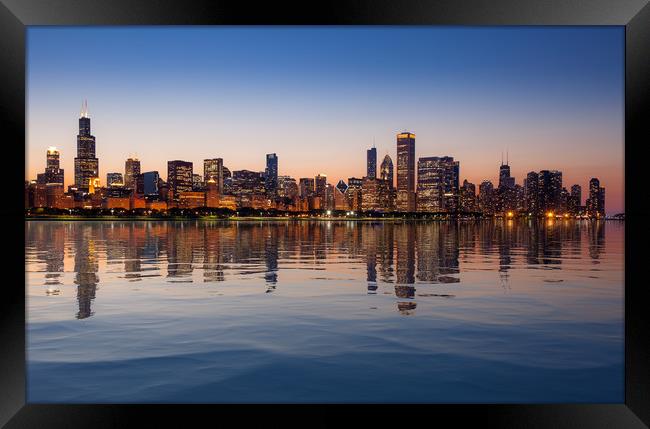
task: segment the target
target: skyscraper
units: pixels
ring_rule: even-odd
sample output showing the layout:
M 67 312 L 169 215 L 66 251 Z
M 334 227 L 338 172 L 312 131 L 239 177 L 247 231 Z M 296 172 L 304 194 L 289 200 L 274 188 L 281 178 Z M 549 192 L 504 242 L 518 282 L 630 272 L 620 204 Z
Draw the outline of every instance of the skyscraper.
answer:
M 349 208 L 354 211 L 361 210 L 362 208 L 362 192 L 363 180 L 358 178 L 350 177 L 348 179 L 347 188 L 345 194 L 346 200 L 347 198 Z
M 573 215 L 577 215 L 582 211 L 581 204 L 582 200 L 581 195 L 581 185 L 575 184 L 571 186 L 570 194 L 568 200 L 567 208 L 569 213 Z
M 276 153 L 266 155 L 265 185 L 265 188 L 268 194 L 274 195 L 277 193 L 278 183 L 278 158 Z
M 297 197 L 299 193 L 299 189 L 295 179 L 291 177 L 287 176 L 278 176 L 278 193 L 280 197 L 288 198 L 293 199 Z
M 515 183 L 515 179 L 510 176 L 510 167 L 507 163 L 505 164 L 502 163 L 500 167 L 499 174 L 499 181 L 498 188 L 510 188 L 514 187 Z
M 299 190 L 301 198 L 307 198 L 313 196 L 315 188 L 314 182 L 314 178 L 299 178 Z
M 550 170 L 543 170 L 539 172 L 539 183 L 538 187 L 539 197 L 539 208 L 541 212 L 545 213 L 557 211 L 561 209 L 562 174 L 560 171 Z
M 594 217 L 605 217 L 605 189 L 601 186 L 598 178 L 592 178 L 589 183 L 589 196 L 587 200 L 587 212 L 589 216 Z
M 575 198 L 578 206 L 580 206 L 582 202 L 581 190 L 581 186 L 577 184 L 575 184 L 571 186 L 571 196 Z
M 54 147 L 50 147 L 47 151 L 46 164 L 45 172 L 37 175 L 37 184 L 50 184 L 55 183 L 63 185 L 64 181 L 64 170 L 59 168 L 60 166 L 60 155 L 58 150 Z
M 376 178 L 377 168 L 377 152 L 374 146 L 367 150 L 367 177 Z
M 230 170 L 224 165 L 222 169 L 223 175 L 223 193 L 229 193 L 232 185 L 232 174 Z
M 538 215 L 540 212 L 539 187 L 539 174 L 533 171 L 528 173 L 526 177 L 525 190 L 525 206 L 527 211 L 532 215 Z
M 88 114 L 87 103 L 85 100 L 81 110 L 79 121 L 79 133 L 77 136 L 77 156 L 74 160 L 75 170 L 75 178 L 74 182 L 75 186 L 79 191 L 88 192 L 91 180 L 95 178 L 99 177 L 99 169 L 98 160 L 95 154 L 95 138 L 91 133 L 91 122 Z
M 317 197 L 324 198 L 325 196 L 325 191 L 327 183 L 327 179 L 326 175 L 321 173 L 314 177 L 314 188 L 315 196 Z
M 110 172 L 112 173 L 107 173 L 107 186 L 111 187 L 112 186 L 121 186 L 124 184 L 123 177 L 122 173 L 116 172 Z
M 415 135 L 409 132 L 397 133 L 397 210 L 403 212 L 414 212 L 416 208 L 415 181 Z
M 482 213 L 489 215 L 494 214 L 495 210 L 495 203 L 494 188 L 492 182 L 488 180 L 484 180 L 479 186 L 479 207 Z
M 263 195 L 265 190 L 265 182 L 263 177 L 263 173 L 257 171 L 243 170 L 235 170 L 232 175 L 233 181 L 233 193 L 238 196 L 244 196 L 249 197 L 253 195 Z
M 476 189 L 475 184 L 469 182 L 465 179 L 461 188 L 460 189 L 460 207 L 461 211 L 466 213 L 478 211 L 478 207 L 476 195 Z
M 193 191 L 202 191 L 204 187 L 204 183 L 203 178 L 204 177 L 199 174 L 193 173 L 192 178 L 193 187 Z
M 380 169 L 380 178 L 388 182 L 392 189 L 394 185 L 393 162 L 388 153 L 384 158 L 381 164 Z
M 515 179 L 510 174 L 510 168 L 507 158 L 505 165 L 502 160 L 499 171 L 499 181 L 497 191 L 497 197 L 495 210 L 501 212 L 516 210 L 518 205 L 517 202 L 517 193 L 515 190 Z
M 385 212 L 392 211 L 391 202 L 391 189 L 388 182 L 382 179 L 369 177 L 365 177 L 362 182 L 362 189 L 361 194 L 363 211 L 372 211 Z
M 417 203 L 417 211 L 422 212 L 455 212 L 459 205 L 455 201 L 454 196 L 457 199 L 459 192 L 458 182 L 459 162 L 453 160 L 453 157 L 427 157 L 418 159 Z
M 204 182 L 206 183 L 211 179 L 215 181 L 218 193 L 223 194 L 224 177 L 223 162 L 222 158 L 214 158 L 212 159 L 204 159 Z
M 146 172 L 142 174 L 143 178 L 143 192 L 145 196 L 150 197 L 159 195 L 159 190 L 160 192 L 159 186 L 160 180 L 158 171 L 149 171 L 151 172 Z
M 125 168 L 124 183 L 125 187 L 131 189 L 135 189 L 136 185 L 136 179 L 139 174 L 141 169 L 140 162 L 137 158 L 128 158 L 125 163 Z
M 340 194 L 345 194 L 346 190 L 347 190 L 348 186 L 343 179 L 340 179 L 336 186 L 336 188 L 342 193 Z
M 167 181 L 169 188 L 171 198 L 177 199 L 180 192 L 191 192 L 193 187 L 193 163 L 179 160 L 175 160 L 171 161 L 168 161 L 168 179 Z

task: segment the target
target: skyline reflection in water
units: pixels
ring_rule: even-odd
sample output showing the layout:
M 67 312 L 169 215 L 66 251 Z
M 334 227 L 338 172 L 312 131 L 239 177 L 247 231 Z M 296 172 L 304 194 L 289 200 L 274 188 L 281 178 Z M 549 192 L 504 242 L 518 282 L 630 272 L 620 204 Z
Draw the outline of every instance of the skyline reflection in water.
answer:
M 623 321 L 623 224 L 614 222 L 556 221 L 411 222 L 298 221 L 226 222 L 221 221 L 149 222 L 117 221 L 95 222 L 31 222 L 26 222 L 26 264 L 28 319 L 28 355 L 41 377 L 32 377 L 31 398 L 45 402 L 62 400 L 68 396 L 48 397 L 55 385 L 76 387 L 75 378 L 54 382 L 44 369 L 51 365 L 87 365 L 99 359 L 108 362 L 181 353 L 184 347 L 168 340 L 183 331 L 183 343 L 203 344 L 202 352 L 229 349 L 220 342 L 205 344 L 207 331 L 213 334 L 225 323 L 238 340 L 255 349 L 265 341 L 301 357 L 322 353 L 317 347 L 334 347 L 347 335 L 374 336 L 379 341 L 393 341 L 393 327 L 416 322 L 418 328 L 402 331 L 401 336 L 412 335 L 425 350 L 449 353 L 444 339 L 426 336 L 446 323 L 484 331 L 472 347 L 485 348 L 493 361 L 528 365 L 523 355 L 552 351 L 543 367 L 581 366 L 571 359 L 584 353 L 586 368 L 608 367 L 607 387 L 596 398 L 587 384 L 583 393 L 567 397 L 569 401 L 592 401 L 605 397 L 614 402 L 622 390 L 622 368 L 619 386 L 617 369 L 622 367 Z M 516 341 L 505 350 L 497 331 L 506 325 L 516 336 L 543 332 L 547 341 L 526 340 L 528 351 L 518 350 Z M 312 342 L 312 334 L 331 338 L 307 353 L 300 344 L 287 345 L 287 337 L 301 333 Z M 87 343 L 97 343 L 98 349 L 88 355 L 68 350 L 83 335 Z M 255 330 L 276 329 L 263 340 L 245 334 L 255 319 L 264 319 L 265 326 L 255 325 Z M 111 398 L 109 386 L 96 385 L 88 400 Z M 434 401 L 441 399 L 428 393 L 416 396 L 419 387 L 405 396 L 411 400 Z M 408 351 L 385 344 L 378 348 L 396 358 Z M 307 317 L 317 318 L 301 331 L 288 327 Z M 138 348 L 136 331 L 149 337 L 150 349 Z M 313 400 L 338 400 L 334 392 L 313 396 Z M 109 343 L 130 340 L 136 343 L 111 350 Z M 461 403 L 476 397 L 458 392 Z M 286 400 L 310 401 L 297 393 Z M 161 401 L 180 398 L 155 394 Z M 355 401 L 374 395 L 365 391 Z M 566 335 L 582 337 L 575 344 Z M 128 334 L 114 326 L 135 330 Z M 541 392 L 532 398 L 544 402 Z M 201 395 L 220 401 L 209 392 Z M 557 391 L 546 400 L 556 400 Z M 398 395 L 388 402 L 403 400 Z M 585 350 L 577 350 L 586 341 Z

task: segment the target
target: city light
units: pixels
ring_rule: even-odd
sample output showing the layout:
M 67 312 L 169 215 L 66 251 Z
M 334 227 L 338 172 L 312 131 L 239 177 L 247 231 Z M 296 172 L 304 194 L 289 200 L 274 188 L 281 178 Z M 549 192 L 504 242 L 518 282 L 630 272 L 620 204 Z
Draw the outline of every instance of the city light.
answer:
M 243 209 L 246 215 L 272 216 L 331 217 L 334 211 L 353 217 L 358 211 L 370 217 L 389 217 L 452 218 L 501 217 L 509 219 L 519 216 L 554 218 L 605 218 L 605 191 L 597 178 L 591 178 L 587 200 L 581 199 L 581 187 L 576 184 L 568 188 L 562 186 L 562 172 L 555 170 L 530 171 L 519 185 L 511 174 L 507 156 L 499 168 L 498 184 L 486 179 L 478 186 L 465 180 L 460 186 L 460 162 L 451 156 L 426 156 L 415 159 L 415 134 L 407 130 L 396 134 L 397 167 L 394 171 L 392 158 L 387 154 L 378 173 L 375 147 L 367 151 L 366 174 L 348 178 L 348 183 L 341 178 L 336 185 L 329 183 L 325 173 L 298 179 L 287 176 L 278 176 L 278 156 L 274 153 L 266 155 L 266 171 L 239 170 L 231 172 L 224 164 L 222 158 L 203 159 L 203 176 L 194 171 L 194 162 L 179 160 L 168 161 L 166 183 L 157 171 L 140 173 L 140 160 L 131 155 L 126 161 L 124 174 L 117 172 L 106 173 L 106 187 L 101 186 L 98 158 L 95 151 L 95 137 L 91 133 L 91 120 L 84 100 L 79 126 L 73 185 L 64 190 L 64 170 L 60 168 L 60 154 L 53 145 L 47 148 L 47 167 L 35 180 L 25 181 L 25 208 L 48 208 L 63 209 L 80 208 L 128 210 L 145 209 L 144 213 L 165 213 L 169 210 L 185 208 L 188 214 L 200 215 L 195 209 L 205 207 L 232 210 L 237 217 Z

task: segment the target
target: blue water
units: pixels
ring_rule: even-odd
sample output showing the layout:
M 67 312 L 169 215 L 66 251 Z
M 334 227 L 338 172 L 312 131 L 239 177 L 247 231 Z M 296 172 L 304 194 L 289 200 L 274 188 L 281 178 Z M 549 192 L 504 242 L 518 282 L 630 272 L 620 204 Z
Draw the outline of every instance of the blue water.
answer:
M 522 221 L 377 223 L 363 222 L 26 222 L 28 402 L 72 402 L 470 402 L 493 403 L 564 402 L 624 402 L 623 317 L 623 223 L 610 222 L 563 221 L 538 224 Z

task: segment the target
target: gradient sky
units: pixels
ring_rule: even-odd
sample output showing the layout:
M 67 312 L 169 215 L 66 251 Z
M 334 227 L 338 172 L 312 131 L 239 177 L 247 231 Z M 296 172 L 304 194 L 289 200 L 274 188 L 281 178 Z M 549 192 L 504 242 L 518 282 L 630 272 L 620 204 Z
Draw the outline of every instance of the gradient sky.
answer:
M 366 151 L 375 142 L 379 161 L 388 153 L 396 164 L 396 133 L 406 130 L 416 133 L 416 157 L 449 155 L 460 161 L 460 178 L 478 184 L 487 178 L 496 184 L 502 151 L 508 150 L 511 170 L 519 185 L 529 170 L 561 169 L 565 188 L 577 183 L 583 187 L 583 205 L 590 177 L 598 177 L 606 190 L 606 213 L 624 212 L 624 27 L 180 27 L 29 27 L 27 34 L 27 117 L 26 180 L 43 171 L 48 146 L 60 149 L 66 185 L 73 182 L 79 112 L 82 100 L 87 99 L 97 147 L 101 182 L 105 183 L 107 172 L 124 172 L 124 160 L 134 153 L 141 161 L 143 171 L 158 170 L 166 180 L 166 160 L 179 159 L 194 161 L 194 172 L 202 175 L 204 158 L 222 157 L 228 169 L 264 170 L 266 153 L 278 153 L 280 174 L 300 178 L 326 173 L 330 182 L 365 175 Z

